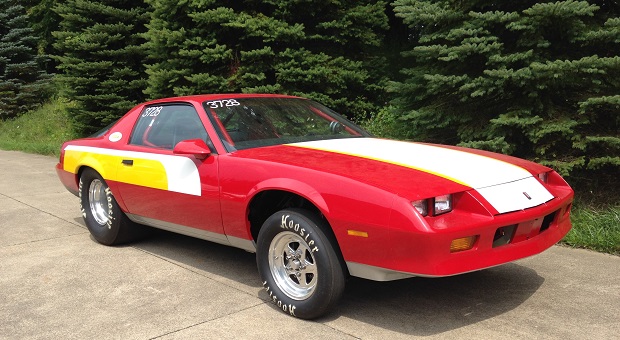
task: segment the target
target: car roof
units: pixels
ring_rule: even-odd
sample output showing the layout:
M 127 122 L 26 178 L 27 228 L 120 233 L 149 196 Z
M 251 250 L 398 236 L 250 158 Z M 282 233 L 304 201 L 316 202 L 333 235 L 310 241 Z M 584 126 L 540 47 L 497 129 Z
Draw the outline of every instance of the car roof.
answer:
M 243 98 L 255 98 L 259 97 L 268 98 L 287 98 L 306 99 L 300 97 L 287 95 L 275 94 L 268 94 L 228 93 L 223 94 L 206 94 L 186 96 L 172 97 L 157 99 L 143 103 L 146 105 L 158 103 L 163 102 L 186 101 L 196 101 L 200 102 L 204 101 L 225 99 L 236 98 L 234 99 Z

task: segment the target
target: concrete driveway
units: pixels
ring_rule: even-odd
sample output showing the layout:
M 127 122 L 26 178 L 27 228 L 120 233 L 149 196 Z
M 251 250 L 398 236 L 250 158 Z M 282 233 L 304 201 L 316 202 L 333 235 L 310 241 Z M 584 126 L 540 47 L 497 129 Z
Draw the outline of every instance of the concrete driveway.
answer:
M 537 256 L 480 272 L 442 279 L 412 279 L 381 283 L 351 278 L 338 308 L 327 316 L 312 322 L 295 319 L 277 311 L 261 288 L 253 254 L 244 251 L 161 231 L 141 242 L 119 247 L 108 247 L 97 244 L 83 225 L 76 197 L 67 192 L 57 179 L 54 169 L 55 158 L 0 150 L 0 339 L 260 339 L 264 338 L 351 339 L 473 338 L 484 339 L 609 339 L 620 337 L 620 258 L 588 251 L 555 247 Z

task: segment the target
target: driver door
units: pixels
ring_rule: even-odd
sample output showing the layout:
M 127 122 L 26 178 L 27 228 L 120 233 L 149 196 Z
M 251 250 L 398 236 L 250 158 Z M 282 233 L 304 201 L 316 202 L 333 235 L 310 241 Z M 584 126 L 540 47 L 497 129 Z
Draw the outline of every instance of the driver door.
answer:
M 192 139 L 201 139 L 210 145 L 207 133 L 193 105 L 182 103 L 148 105 L 139 116 L 127 148 L 127 152 L 118 171 L 119 191 L 131 219 L 142 223 L 196 237 L 216 240 L 220 238 L 226 240 L 223 230 L 219 203 L 218 156 L 214 153 L 202 161 L 190 155 L 178 155 L 173 153 L 174 146 L 180 141 Z

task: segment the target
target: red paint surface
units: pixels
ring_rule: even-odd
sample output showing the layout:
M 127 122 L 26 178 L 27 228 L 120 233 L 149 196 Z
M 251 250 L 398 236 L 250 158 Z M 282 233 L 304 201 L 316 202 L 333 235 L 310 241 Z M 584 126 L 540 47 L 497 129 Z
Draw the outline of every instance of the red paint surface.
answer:
M 136 106 L 105 135 L 100 138 L 77 140 L 70 144 L 134 151 L 173 154 L 170 150 L 128 145 L 133 126 L 145 105 L 169 102 L 187 102 L 195 107 L 212 141 L 215 153 L 203 160 L 193 159 L 200 172 L 202 196 L 195 196 L 113 182 L 108 183 L 123 210 L 138 215 L 251 240 L 248 218 L 248 206 L 255 195 L 266 190 L 284 190 L 300 195 L 314 204 L 323 214 L 331 225 L 345 260 L 410 273 L 436 276 L 451 275 L 489 267 L 539 253 L 560 240 L 571 229 L 568 208 L 574 193 L 558 174 L 551 172 L 546 187 L 556 198 L 541 206 L 501 215 L 476 192 L 469 188 L 431 174 L 396 165 L 345 155 L 284 145 L 243 150 L 228 154 L 201 106 L 203 101 L 244 97 L 228 94 L 213 96 L 197 96 L 158 100 Z M 447 193 L 454 194 L 454 211 L 437 217 L 420 217 L 409 202 L 424 199 Z M 527 161 L 483 151 L 449 147 L 499 159 L 523 167 L 535 175 L 551 169 Z M 492 249 L 496 228 L 519 223 L 513 243 Z M 454 238 L 479 235 L 474 249 L 450 254 L 450 244 Z M 77 176 L 63 170 L 59 163 L 56 170 L 61 181 L 71 192 L 77 193 Z M 540 218 L 559 210 L 550 228 L 540 234 Z M 122 139 L 114 143 L 107 140 L 111 132 L 122 132 Z M 347 235 L 347 230 L 364 231 L 368 238 Z

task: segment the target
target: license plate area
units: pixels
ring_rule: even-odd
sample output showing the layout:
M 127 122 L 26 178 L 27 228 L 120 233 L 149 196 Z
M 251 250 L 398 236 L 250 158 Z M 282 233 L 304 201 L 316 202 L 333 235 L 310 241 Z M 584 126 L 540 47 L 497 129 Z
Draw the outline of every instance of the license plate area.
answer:
M 515 243 L 527 240 L 538 235 L 540 232 L 541 227 L 543 222 L 543 218 L 536 219 L 521 223 L 518 226 L 512 241 L 512 243 Z
M 501 227 L 496 230 L 493 241 L 493 248 L 505 245 L 512 243 L 512 244 L 528 240 L 538 235 L 548 229 L 552 224 L 557 214 L 557 211 L 555 212 L 543 217 L 527 221 L 517 224 Z

